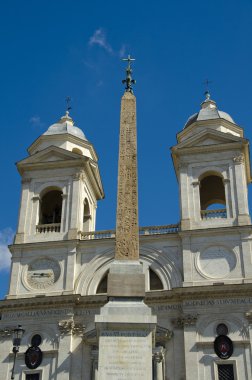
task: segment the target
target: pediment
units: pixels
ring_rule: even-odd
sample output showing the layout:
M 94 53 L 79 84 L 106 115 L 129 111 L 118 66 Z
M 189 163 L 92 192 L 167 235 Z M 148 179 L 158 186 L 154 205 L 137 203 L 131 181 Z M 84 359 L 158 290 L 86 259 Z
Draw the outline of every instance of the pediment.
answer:
M 29 164 L 35 164 L 42 163 L 72 160 L 77 160 L 81 158 L 83 158 L 84 157 L 80 155 L 66 150 L 55 146 L 51 146 L 30 156 L 19 162 L 18 165 Z
M 230 133 L 226 133 L 214 130 L 212 130 L 208 129 L 198 133 L 178 144 L 177 144 L 175 148 L 181 149 L 182 148 L 201 147 L 205 145 L 218 145 L 231 143 L 238 142 L 243 140 L 243 138 L 236 136 L 235 136 Z

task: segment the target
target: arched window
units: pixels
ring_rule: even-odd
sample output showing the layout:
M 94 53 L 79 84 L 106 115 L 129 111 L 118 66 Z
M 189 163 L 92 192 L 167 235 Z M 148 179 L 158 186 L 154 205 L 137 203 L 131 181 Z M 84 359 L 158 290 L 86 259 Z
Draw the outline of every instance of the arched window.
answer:
M 62 191 L 58 190 L 49 190 L 43 195 L 41 200 L 40 215 L 40 224 L 56 224 L 61 223 L 62 203 Z
M 86 197 L 84 201 L 83 219 L 83 230 L 84 232 L 88 232 L 90 229 L 91 214 L 90 209 L 89 203 Z
M 149 277 L 150 291 L 159 290 L 164 290 L 163 285 L 160 279 L 156 273 L 150 268 L 149 269 Z M 99 284 L 96 291 L 96 294 L 102 294 L 107 293 L 108 274 L 108 272 L 106 272 Z
M 149 269 L 149 275 L 150 287 L 150 291 L 157 290 L 163 290 L 163 285 L 160 279 L 156 273 L 150 268 Z
M 216 174 L 209 173 L 203 177 L 200 181 L 200 195 L 201 215 L 202 219 L 217 218 L 226 218 L 226 206 L 225 189 L 222 177 Z
M 108 276 L 108 272 L 106 272 L 99 284 L 97 288 L 96 294 L 100 294 L 107 293 L 107 288 Z

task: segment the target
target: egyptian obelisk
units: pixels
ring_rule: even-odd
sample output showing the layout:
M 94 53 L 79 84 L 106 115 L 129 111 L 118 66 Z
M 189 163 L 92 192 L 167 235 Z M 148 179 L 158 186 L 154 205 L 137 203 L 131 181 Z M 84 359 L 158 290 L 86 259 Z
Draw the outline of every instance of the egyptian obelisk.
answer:
M 136 126 L 136 99 L 133 93 L 132 86 L 135 82 L 132 78 L 132 70 L 131 66 L 132 58 L 128 55 L 128 65 L 126 69 L 125 92 L 121 101 L 120 128 L 117 205 L 115 258 L 110 268 L 108 279 L 108 292 L 109 302 L 101 309 L 100 314 L 95 316 L 96 329 L 99 340 L 98 380 L 116 380 L 120 379 L 135 380 L 152 380 L 152 347 L 157 317 L 152 315 L 151 309 L 144 303 L 145 289 L 145 278 L 139 258 L 138 198 L 137 189 L 137 149 Z

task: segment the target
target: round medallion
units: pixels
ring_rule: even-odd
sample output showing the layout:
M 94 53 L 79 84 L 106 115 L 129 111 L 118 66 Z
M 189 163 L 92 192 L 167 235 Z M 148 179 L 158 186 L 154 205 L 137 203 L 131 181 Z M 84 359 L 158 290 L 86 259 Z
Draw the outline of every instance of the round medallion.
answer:
M 37 347 L 31 346 L 33 347 L 29 347 L 25 353 L 25 362 L 26 366 L 30 369 L 35 369 L 41 364 L 43 355 L 42 352 L 39 347 Z
M 216 355 L 222 359 L 226 359 L 230 358 L 233 353 L 233 344 L 231 340 L 231 339 L 224 335 L 220 335 L 215 339 L 214 344 L 214 348 Z
M 53 285 L 58 279 L 60 275 L 60 268 L 59 264 L 55 261 L 51 259 L 47 258 L 42 258 L 36 260 L 29 264 L 26 275 L 26 280 L 29 286 L 36 289 L 44 289 L 49 287 Z
M 220 246 L 211 246 L 199 254 L 198 259 L 198 268 L 201 274 L 205 277 L 216 279 L 220 279 L 229 275 L 231 271 L 235 268 L 236 264 L 236 259 L 235 254 L 224 247 Z

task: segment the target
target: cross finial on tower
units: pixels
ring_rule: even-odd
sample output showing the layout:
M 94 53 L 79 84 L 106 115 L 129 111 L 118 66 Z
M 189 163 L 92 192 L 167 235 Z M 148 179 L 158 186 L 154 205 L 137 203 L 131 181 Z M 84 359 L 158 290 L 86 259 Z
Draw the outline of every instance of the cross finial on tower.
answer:
M 210 82 L 207 78 L 203 83 L 205 85 L 206 89 L 206 91 L 204 93 L 205 97 L 206 95 L 206 100 L 209 100 L 210 99 L 209 84 L 213 82 L 211 80 Z
M 66 110 L 67 115 L 68 115 L 70 110 L 72 109 L 71 104 L 71 97 L 69 96 L 67 96 L 65 100 L 66 102 L 67 107 Z
M 131 75 L 133 71 L 131 67 L 131 62 L 136 60 L 129 55 L 127 56 L 129 57 L 121 59 L 124 61 L 128 61 L 128 65 L 126 69 L 126 79 L 122 80 L 122 83 L 125 84 L 126 84 L 125 89 L 126 92 L 130 92 L 133 93 L 132 84 L 135 84 L 136 82 L 132 77 Z

